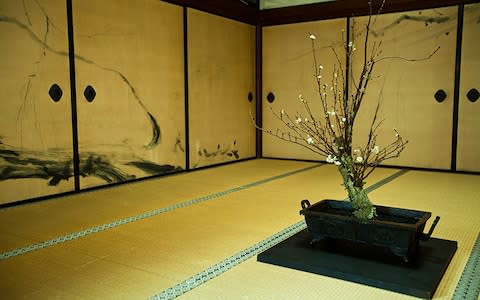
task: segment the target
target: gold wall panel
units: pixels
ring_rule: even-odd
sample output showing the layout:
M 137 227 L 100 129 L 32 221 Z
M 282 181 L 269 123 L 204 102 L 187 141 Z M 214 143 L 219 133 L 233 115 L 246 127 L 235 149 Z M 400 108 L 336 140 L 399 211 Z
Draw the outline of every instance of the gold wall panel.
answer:
M 184 58 L 183 53 L 183 7 L 153 0 L 130 1 L 126 0 L 111 1 L 75 0 L 73 4 L 74 39 L 75 43 L 79 149 L 81 180 L 81 188 L 89 187 L 176 171 L 185 168 Z M 84 93 L 90 85 L 95 91 L 95 97 L 90 103 Z
M 255 114 L 255 98 L 250 102 L 247 97 L 250 92 L 255 96 L 255 27 L 250 25 L 206 13 L 192 9 L 188 9 L 188 45 L 189 109 L 190 167 L 193 168 L 241 159 L 255 157 L 255 129 L 249 113 Z
M 480 99 L 475 102 L 469 101 L 467 95 L 470 90 L 475 89 L 480 92 L 480 76 L 479 78 L 480 62 L 479 50 L 480 46 L 480 4 L 465 5 L 463 28 L 460 85 L 459 112 L 457 155 L 457 170 L 468 171 L 480 171 Z
M 378 59 L 393 57 L 392 59 L 384 59 L 375 64 L 374 73 L 367 89 L 366 94 L 355 125 L 354 145 L 361 145 L 366 138 L 376 104 L 380 101 L 379 120 L 384 120 L 378 135 L 378 147 L 384 147 L 395 139 L 394 127 L 409 142 L 399 158 L 385 161 L 384 165 L 394 165 L 430 168 L 449 169 L 451 164 L 452 116 L 453 112 L 457 11 L 457 7 L 444 8 L 380 15 L 375 19 L 369 47 L 381 43 L 382 52 Z M 355 45 L 357 49 L 353 63 L 353 72 L 359 74 L 364 46 L 362 42 L 366 17 L 355 19 Z M 447 97 L 442 103 L 438 103 L 433 96 L 439 90 L 445 91 Z M 430 58 L 422 61 L 438 48 L 441 48 Z M 408 62 L 404 59 L 420 59 L 421 61 Z
M 339 63 L 332 49 L 336 51 L 344 68 L 345 60 L 345 53 L 341 36 L 345 36 L 346 19 L 336 19 L 294 24 L 273 26 L 263 28 L 263 124 L 264 130 L 285 131 L 286 127 L 279 119 L 274 116 L 273 112 L 279 113 L 282 109 L 292 115 L 300 114 L 304 115 L 305 111 L 303 105 L 299 100 L 300 94 L 309 102 L 312 110 L 318 112 L 322 112 L 316 83 L 311 41 L 309 37 L 313 33 L 316 37 L 315 44 L 318 63 L 324 67 L 322 80 L 327 83 L 331 82 L 334 66 L 338 67 Z M 326 159 L 300 146 L 279 139 L 264 132 L 263 137 L 263 156 L 267 157 L 318 160 Z M 270 104 L 266 98 L 270 92 L 274 94 L 275 100 Z M 323 118 L 318 113 L 316 118 Z
M 70 87 L 68 57 L 68 47 L 65 0 L 39 0 L 37 1 L 0 1 L 0 172 L 0 204 L 54 194 L 73 190 L 72 137 Z M 49 91 L 54 83 L 63 92 L 55 103 L 49 95 Z

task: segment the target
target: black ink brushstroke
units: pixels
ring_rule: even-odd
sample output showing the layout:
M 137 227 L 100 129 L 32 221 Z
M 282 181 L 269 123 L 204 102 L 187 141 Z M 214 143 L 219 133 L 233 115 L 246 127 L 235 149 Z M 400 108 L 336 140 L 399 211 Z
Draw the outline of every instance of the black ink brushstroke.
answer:
M 134 166 L 139 169 L 140 169 L 145 172 L 151 174 L 165 174 L 174 172 L 182 170 L 182 168 L 166 164 L 164 165 L 159 165 L 151 162 L 145 161 L 132 161 L 126 164 L 129 165 Z
M 43 43 L 45 45 L 47 44 L 48 34 L 50 30 L 50 21 L 48 16 L 45 16 L 45 32 L 44 36 Z M 43 50 L 43 56 L 46 56 L 46 51 L 44 46 Z
M 49 150 L 45 151 L 30 151 L 14 149 L 4 144 L 0 136 L 0 180 L 34 178 L 47 180 L 49 185 L 56 186 L 62 181 L 68 181 L 73 175 L 73 164 L 70 151 Z M 130 180 L 136 177 L 128 172 L 122 170 L 122 166 L 132 166 L 149 174 L 163 174 L 182 170 L 182 168 L 169 165 L 161 165 L 146 161 L 111 162 L 109 158 L 112 154 L 83 153 L 80 162 L 80 175 L 84 177 L 94 176 L 109 183 Z M 56 55 L 68 57 L 68 52 L 57 50 L 48 45 L 48 38 L 50 31 L 50 26 L 55 27 L 44 9 L 37 0 L 34 0 L 41 10 L 45 19 L 45 32 L 42 39 L 27 25 L 13 17 L 0 15 L 0 22 L 10 23 L 27 32 L 31 39 L 42 46 L 42 55 L 37 63 L 45 56 L 47 51 Z M 148 117 L 152 128 L 152 139 L 145 147 L 151 148 L 157 145 L 161 139 L 160 127 L 156 119 L 144 104 L 134 87 L 129 81 L 126 76 L 119 71 L 99 65 L 93 61 L 79 55 L 75 55 L 75 59 L 113 73 L 120 77 L 129 88 L 131 92 Z M 18 111 L 17 121 L 24 106 L 30 90 L 30 79 L 37 74 L 30 74 L 23 103 Z M 32 25 L 29 13 L 24 3 L 24 9 L 28 24 Z
M 218 146 L 217 144 L 217 149 L 214 151 L 209 151 L 205 148 L 202 148 L 204 149 L 198 151 L 199 156 L 203 156 L 207 158 L 212 158 L 218 156 L 222 156 L 226 155 L 229 156 L 233 156 L 238 159 L 239 158 L 238 151 L 238 150 L 227 147 L 222 149 L 219 144 Z
M 159 144 L 161 140 L 161 133 L 160 128 L 156 119 L 150 112 L 145 105 L 141 99 L 133 86 L 124 74 L 117 70 L 99 65 L 93 61 L 79 55 L 75 54 L 75 58 L 85 63 L 93 65 L 103 70 L 114 73 L 121 78 L 124 83 L 126 83 L 133 95 L 139 105 L 141 106 L 148 118 L 152 127 L 152 137 L 149 143 L 144 147 L 148 148 L 152 148 Z M 46 50 L 57 55 L 64 56 L 68 56 L 68 52 L 62 51 L 57 50 L 50 47 L 46 41 L 46 35 L 44 40 L 40 39 L 29 27 L 20 21 L 15 18 L 3 15 L 0 15 L 0 22 L 4 22 L 13 24 L 17 26 L 21 29 L 26 31 L 33 40 L 41 45 Z M 48 18 L 46 15 L 47 20 L 48 22 Z
M 451 19 L 447 16 L 443 17 L 438 17 L 418 16 L 414 16 L 406 14 L 404 14 L 400 16 L 395 20 L 388 25 L 378 30 L 372 31 L 371 31 L 374 36 L 376 37 L 384 35 L 387 31 L 397 26 L 402 22 L 407 20 L 408 21 L 423 22 L 426 24 L 436 23 L 439 24 L 447 22 Z
M 151 148 L 158 144 L 160 140 L 160 128 L 155 118 L 148 110 L 143 102 L 138 95 L 135 88 L 133 86 L 126 77 L 125 75 L 118 71 L 113 69 L 100 66 L 96 64 L 95 65 L 100 68 L 112 72 L 118 75 L 129 88 L 132 94 L 147 115 L 149 119 L 150 123 L 152 127 L 152 138 L 148 145 L 146 145 L 147 148 Z
M 177 150 L 177 146 L 178 148 L 178 150 L 179 148 L 181 152 L 185 152 L 185 150 L 182 145 L 182 143 L 179 137 L 177 137 L 176 140 L 174 147 L 174 152 L 178 151 Z
M 205 148 L 201 149 L 198 149 L 197 153 L 200 158 L 205 157 L 203 158 L 210 159 L 217 157 L 226 156 L 232 158 L 233 156 L 236 160 L 240 158 L 239 151 L 235 149 L 237 145 L 237 141 L 235 140 L 234 140 L 231 146 L 225 146 L 224 148 L 219 144 L 218 143 L 215 151 L 210 151 Z M 200 163 L 200 159 L 192 166 L 194 167 L 198 166 Z
M 240 157 L 238 153 L 238 150 L 232 150 L 231 152 L 237 160 L 238 159 L 240 158 Z
M 25 15 L 26 18 L 30 26 L 32 26 L 32 23 L 28 12 L 26 7 L 25 0 L 22 0 L 23 7 Z
M 71 160 L 60 161 L 48 160 L 32 159 L 22 160 L 20 157 L 16 160 L 11 157 L 7 160 L 10 164 L 0 164 L 0 180 L 34 178 L 48 180 L 48 185 L 55 186 L 62 180 L 67 180 L 74 175 L 71 166 L 72 165 Z
M 74 176 L 73 171 L 73 161 L 70 157 L 71 153 L 67 151 L 23 151 L 11 148 L 2 143 L 0 138 L 0 180 L 21 179 L 34 178 L 47 180 L 49 186 L 56 186 L 62 181 L 67 181 Z M 125 171 L 121 167 L 132 166 L 150 175 L 158 175 L 170 173 L 182 170 L 183 168 L 165 164 L 161 165 L 153 162 L 142 160 L 129 160 L 125 162 L 112 162 L 109 158 L 111 154 L 87 153 L 80 158 L 80 176 L 85 177 L 97 177 L 108 183 L 120 182 L 135 179 L 136 176 Z
M 29 77 L 27 83 L 25 94 L 23 98 L 23 100 L 17 112 L 16 118 L 16 122 L 18 123 L 20 119 L 20 115 L 22 114 L 22 111 L 25 111 L 26 104 L 28 100 L 28 96 L 30 91 L 31 85 L 31 78 L 33 77 Z
M 95 154 L 91 154 L 84 160 L 80 160 L 80 176 L 84 177 L 93 176 L 103 179 L 106 183 L 118 182 L 135 179 L 135 175 L 131 175 L 127 173 L 122 171 L 111 163 L 106 156 L 102 155 Z
M 152 139 L 148 145 L 147 146 L 148 148 L 152 148 L 159 143 L 159 142 L 161 135 L 160 127 L 157 122 L 154 116 L 149 112 L 147 112 L 152 128 Z

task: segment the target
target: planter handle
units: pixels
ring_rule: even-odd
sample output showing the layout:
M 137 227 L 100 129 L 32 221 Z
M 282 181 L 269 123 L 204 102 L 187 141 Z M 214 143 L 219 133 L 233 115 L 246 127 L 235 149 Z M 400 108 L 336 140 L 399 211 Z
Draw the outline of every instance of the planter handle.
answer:
M 425 241 L 427 241 L 431 236 L 436 226 L 440 219 L 440 218 L 441 217 L 437 216 L 434 221 L 428 233 L 427 234 L 423 233 L 421 234 L 420 239 L 420 240 Z
M 310 202 L 308 202 L 310 201 L 306 199 L 301 201 L 301 205 L 302 209 L 305 209 L 311 206 Z

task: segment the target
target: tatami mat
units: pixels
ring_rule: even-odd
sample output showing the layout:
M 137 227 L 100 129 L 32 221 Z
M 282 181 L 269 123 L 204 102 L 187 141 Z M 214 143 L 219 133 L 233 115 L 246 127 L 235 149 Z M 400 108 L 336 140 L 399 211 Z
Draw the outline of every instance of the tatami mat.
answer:
M 432 236 L 436 237 L 458 241 L 458 249 L 446 273 L 435 294 L 435 299 L 451 299 L 456 286 L 480 229 L 480 220 L 478 216 L 480 212 L 480 180 L 479 176 L 455 174 L 410 171 L 392 182 L 370 193 L 372 200 L 378 204 L 432 211 L 432 215 L 441 215 L 441 220 Z M 183 295 L 178 299 L 415 299 L 414 297 L 331 278 L 257 262 L 255 256 L 244 263 L 201 286 Z
M 313 202 L 326 198 L 341 199 L 345 197 L 340 178 L 333 165 L 322 165 L 286 176 L 280 175 L 319 165 L 312 163 L 264 159 L 249 161 L 105 189 L 0 211 L 1 252 L 55 237 L 200 197 L 240 187 L 244 188 L 197 203 L 30 252 L 0 260 L 0 292 L 8 299 L 30 298 L 37 299 L 145 299 L 153 296 L 303 219 L 299 214 L 301 200 L 306 198 Z M 427 172 L 410 171 L 371 192 L 372 199 L 379 204 L 422 209 L 442 217 L 434 236 L 459 241 L 459 248 L 436 295 L 439 299 L 451 297 L 480 228 L 478 218 L 480 185 L 478 176 Z M 263 264 L 252 258 L 181 296 L 186 299 L 346 299 L 405 299 L 409 297 L 394 293 L 330 278 Z M 379 168 L 367 181 L 372 184 L 399 172 L 398 170 Z
M 139 214 L 187 200 L 221 191 L 274 176 L 316 165 L 312 163 L 298 162 L 285 162 L 281 164 L 269 164 L 268 160 L 254 160 L 195 172 L 121 185 L 111 188 L 102 189 L 52 200 L 15 207 L 0 210 L 0 232 L 2 236 L 0 251 L 4 251 L 42 241 L 97 225 L 111 222 L 115 220 Z

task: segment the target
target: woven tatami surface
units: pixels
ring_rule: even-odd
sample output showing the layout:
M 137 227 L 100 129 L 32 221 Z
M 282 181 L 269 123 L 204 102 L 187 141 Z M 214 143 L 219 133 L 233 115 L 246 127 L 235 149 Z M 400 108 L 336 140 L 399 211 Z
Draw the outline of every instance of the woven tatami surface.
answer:
M 341 199 L 345 197 L 340 178 L 332 165 L 276 160 L 251 160 L 225 166 L 119 186 L 32 204 L 0 210 L 0 252 L 5 253 L 105 224 L 110 224 L 104 229 L 30 251 L 0 259 L 0 299 L 145 299 L 156 295 L 188 278 L 302 220 L 298 213 L 301 199 L 308 199 L 312 202 L 326 198 Z M 442 218 L 433 236 L 458 241 L 459 247 L 435 295 L 439 299 L 450 299 L 456 286 L 480 229 L 480 176 L 414 171 L 410 171 L 371 191 L 371 198 L 378 204 L 431 211 Z M 406 299 L 412 297 L 348 282 L 256 262 L 256 257 L 252 257 L 215 278 L 182 295 L 180 299 Z M 399 172 L 395 169 L 378 169 L 367 181 L 370 185 Z M 117 226 L 119 220 L 172 206 L 168 211 L 157 213 Z M 194 199 L 199 201 L 188 202 L 184 207 L 174 205 Z

